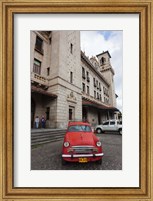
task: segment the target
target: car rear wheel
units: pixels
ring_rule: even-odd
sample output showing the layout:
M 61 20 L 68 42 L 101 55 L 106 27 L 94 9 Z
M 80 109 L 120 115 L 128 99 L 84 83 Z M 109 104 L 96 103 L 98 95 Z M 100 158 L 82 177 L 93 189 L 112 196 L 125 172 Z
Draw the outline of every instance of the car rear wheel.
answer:
M 96 131 L 98 134 L 102 133 L 102 130 L 99 128 L 97 128 Z
M 119 129 L 119 134 L 122 135 L 122 129 Z

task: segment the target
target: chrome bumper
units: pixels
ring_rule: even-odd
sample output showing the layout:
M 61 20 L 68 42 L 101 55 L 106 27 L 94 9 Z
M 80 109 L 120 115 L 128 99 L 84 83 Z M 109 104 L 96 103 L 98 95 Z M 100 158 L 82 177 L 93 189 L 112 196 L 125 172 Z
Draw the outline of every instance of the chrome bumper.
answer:
M 65 158 L 73 158 L 86 157 L 97 157 L 102 156 L 105 154 L 103 153 L 98 153 L 96 154 L 71 154 L 73 155 L 67 154 L 62 154 L 62 157 Z

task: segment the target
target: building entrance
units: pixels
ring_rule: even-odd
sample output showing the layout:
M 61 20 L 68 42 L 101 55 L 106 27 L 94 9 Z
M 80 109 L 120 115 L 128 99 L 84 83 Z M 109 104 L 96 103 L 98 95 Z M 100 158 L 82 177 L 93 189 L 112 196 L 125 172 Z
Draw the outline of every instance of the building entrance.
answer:
M 34 126 L 34 122 L 35 112 L 35 103 L 33 99 L 31 99 L 31 128 L 35 127 Z
M 74 115 L 75 117 L 74 112 L 74 107 L 69 106 L 69 120 L 74 120 Z
M 83 107 L 83 112 L 82 117 L 83 115 L 83 121 L 87 121 L 88 120 L 87 117 L 87 108 Z

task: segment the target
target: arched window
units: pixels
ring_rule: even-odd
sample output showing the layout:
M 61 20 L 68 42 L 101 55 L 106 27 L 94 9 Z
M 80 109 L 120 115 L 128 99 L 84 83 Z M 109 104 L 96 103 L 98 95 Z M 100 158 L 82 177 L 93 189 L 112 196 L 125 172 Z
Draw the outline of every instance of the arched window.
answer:
M 103 65 L 105 62 L 106 60 L 103 56 L 101 59 L 101 64 Z

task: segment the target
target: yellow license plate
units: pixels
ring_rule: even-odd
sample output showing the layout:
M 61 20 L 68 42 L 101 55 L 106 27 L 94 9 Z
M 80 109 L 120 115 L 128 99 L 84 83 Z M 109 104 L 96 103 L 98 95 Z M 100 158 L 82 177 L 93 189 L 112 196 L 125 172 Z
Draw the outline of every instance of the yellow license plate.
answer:
M 79 163 L 84 163 L 88 162 L 87 158 L 79 158 Z

